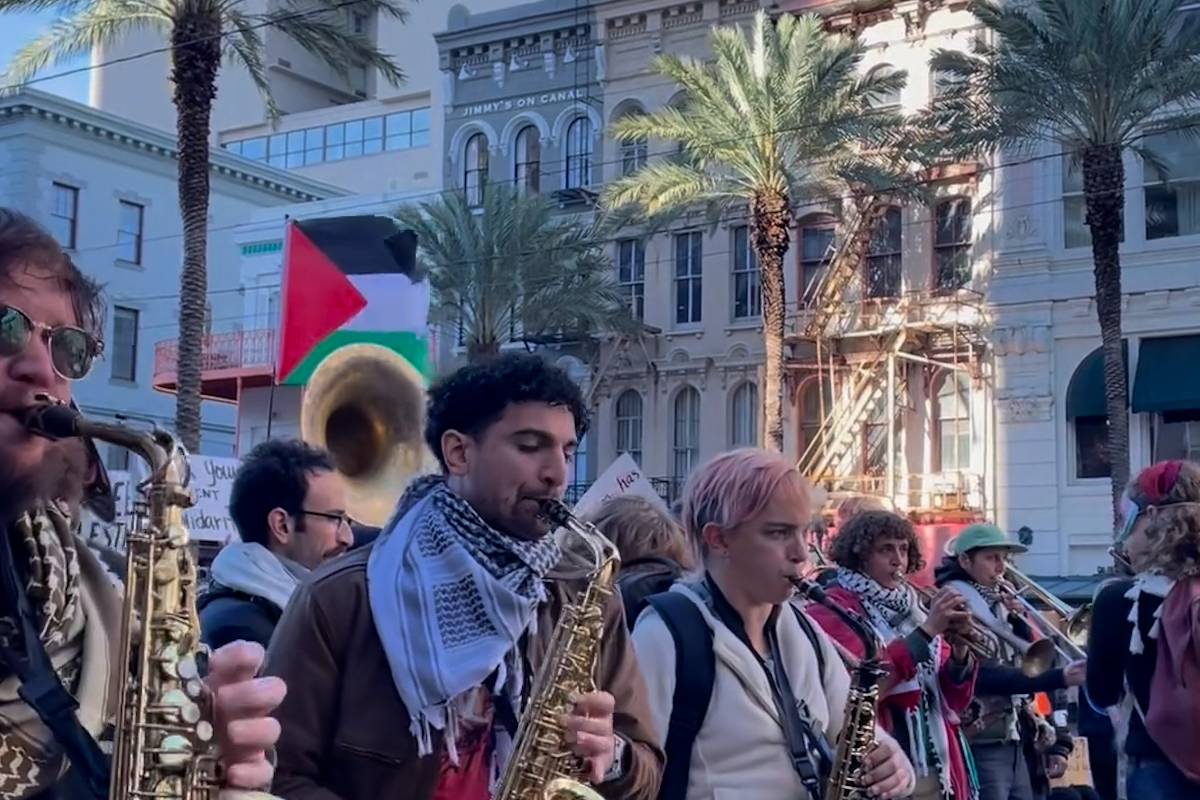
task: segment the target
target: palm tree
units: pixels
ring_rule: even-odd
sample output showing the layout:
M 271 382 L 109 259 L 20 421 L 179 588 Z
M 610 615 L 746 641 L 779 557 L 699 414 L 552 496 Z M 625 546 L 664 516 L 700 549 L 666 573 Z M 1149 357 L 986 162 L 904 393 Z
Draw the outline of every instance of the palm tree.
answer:
M 711 34 L 712 61 L 704 62 L 666 53 L 656 59 L 656 71 L 682 86 L 686 96 L 682 105 L 617 121 L 611 135 L 624 142 L 650 139 L 679 143 L 678 155 L 656 161 L 606 186 L 601 203 L 611 211 L 646 215 L 653 225 L 704 206 L 713 221 L 727 211 L 748 212 L 752 244 L 760 271 L 765 355 L 763 414 L 767 444 L 783 450 L 782 420 L 785 313 L 783 265 L 796 209 L 802 204 L 854 195 L 872 208 L 874 191 L 903 184 L 905 174 L 901 161 L 882 157 L 879 149 L 895 138 L 903 123 L 898 114 L 872 108 L 888 93 L 900 90 L 905 80 L 903 73 L 876 71 L 864 77 L 858 72 L 865 50 L 859 41 L 826 32 L 820 17 L 785 15 L 774 21 L 760 10 L 748 35 L 736 27 L 716 27 Z
M 444 328 L 456 331 L 471 363 L 496 356 L 504 342 L 559 340 L 628 329 L 633 323 L 627 302 L 616 284 L 610 259 L 592 226 L 556 214 L 555 206 L 538 196 L 524 196 L 490 186 L 480 208 L 470 204 L 462 192 L 449 193 L 425 202 L 400 208 L 395 214 L 403 225 L 417 232 L 423 266 L 429 271 L 435 295 L 436 316 Z
M 931 65 L 949 78 L 947 91 L 928 117 L 934 140 L 943 156 L 961 158 L 1050 144 L 1082 168 L 1086 221 L 1091 234 L 1096 306 L 1102 341 L 1112 492 L 1115 505 L 1129 477 L 1126 367 L 1122 353 L 1120 245 L 1124 191 L 1123 154 L 1133 150 L 1165 178 L 1164 164 L 1140 142 L 1157 128 L 1196 134 L 1200 115 L 1189 109 L 1200 97 L 1200 31 L 1196 19 L 1181 13 L 1190 0 L 1029 0 L 1026 4 L 974 0 L 970 8 L 992 36 L 990 42 L 977 37 L 971 53 L 937 51 Z
M 209 161 L 210 119 L 223 57 L 244 67 L 264 97 L 269 119 L 276 120 L 279 113 L 271 97 L 262 30 L 273 27 L 346 78 L 352 65 L 373 68 L 394 85 L 405 77 L 392 58 L 344 24 L 345 7 L 402 20 L 408 15 L 399 0 L 285 0 L 262 12 L 255 0 L 0 0 L 0 12 L 57 9 L 68 14 L 14 55 L 3 82 L 22 85 L 47 66 L 90 52 L 96 47 L 114 43 L 133 30 L 159 30 L 170 44 L 178 136 L 178 193 L 182 220 L 184 253 L 181 273 L 177 375 L 176 432 L 187 449 L 198 450 L 200 437 L 201 363 L 207 288 L 206 260 L 210 165 Z

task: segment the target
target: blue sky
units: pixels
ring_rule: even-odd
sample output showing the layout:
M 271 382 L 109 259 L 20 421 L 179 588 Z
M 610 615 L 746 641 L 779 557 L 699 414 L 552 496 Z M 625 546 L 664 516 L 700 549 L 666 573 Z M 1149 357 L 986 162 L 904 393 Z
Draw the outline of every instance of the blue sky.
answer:
M 0 16 L 0 75 L 4 72 L 14 53 L 23 45 L 46 30 L 59 14 L 51 12 L 23 13 L 3 12 Z M 34 83 L 32 87 L 44 91 L 59 94 L 80 102 L 87 102 L 89 79 L 87 71 L 63 77 Z M 75 62 L 62 63 L 45 69 L 43 75 L 54 74 L 87 65 L 88 59 L 84 57 Z

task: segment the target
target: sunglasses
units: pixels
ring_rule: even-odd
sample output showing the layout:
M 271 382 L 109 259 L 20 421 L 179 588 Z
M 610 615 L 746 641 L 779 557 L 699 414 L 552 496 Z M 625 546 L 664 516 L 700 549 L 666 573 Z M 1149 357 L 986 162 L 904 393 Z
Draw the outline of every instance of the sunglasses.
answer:
M 34 321 L 24 312 L 16 307 L 0 304 L 0 357 L 11 357 L 22 353 L 29 344 L 35 332 L 39 333 L 47 345 L 55 372 L 65 380 L 80 380 L 88 374 L 95 359 L 103 350 L 102 343 L 90 334 L 78 327 L 66 325 L 50 326 Z

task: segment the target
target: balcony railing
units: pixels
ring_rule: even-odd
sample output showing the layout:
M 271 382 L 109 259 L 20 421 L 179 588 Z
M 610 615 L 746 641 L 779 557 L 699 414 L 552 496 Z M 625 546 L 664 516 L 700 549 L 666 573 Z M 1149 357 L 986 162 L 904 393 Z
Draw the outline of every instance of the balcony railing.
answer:
M 274 329 L 257 329 L 208 335 L 203 338 L 201 356 L 201 369 L 204 394 L 213 398 L 236 401 L 238 392 L 248 376 L 253 375 L 260 382 L 270 382 L 276 357 L 276 333 Z M 169 340 L 156 343 L 153 378 L 154 387 L 162 391 L 173 392 L 176 386 L 178 357 L 178 340 Z

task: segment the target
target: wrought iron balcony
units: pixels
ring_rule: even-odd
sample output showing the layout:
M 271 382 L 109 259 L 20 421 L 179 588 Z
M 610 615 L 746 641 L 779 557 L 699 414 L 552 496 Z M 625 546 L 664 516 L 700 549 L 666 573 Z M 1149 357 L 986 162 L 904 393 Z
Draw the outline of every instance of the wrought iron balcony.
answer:
M 275 329 L 258 329 L 208 335 L 204 337 L 201 355 L 202 393 L 207 398 L 235 403 L 244 387 L 271 385 L 277 350 Z M 175 392 L 177 383 L 178 339 L 156 343 L 153 376 L 153 385 L 156 390 L 171 393 Z

